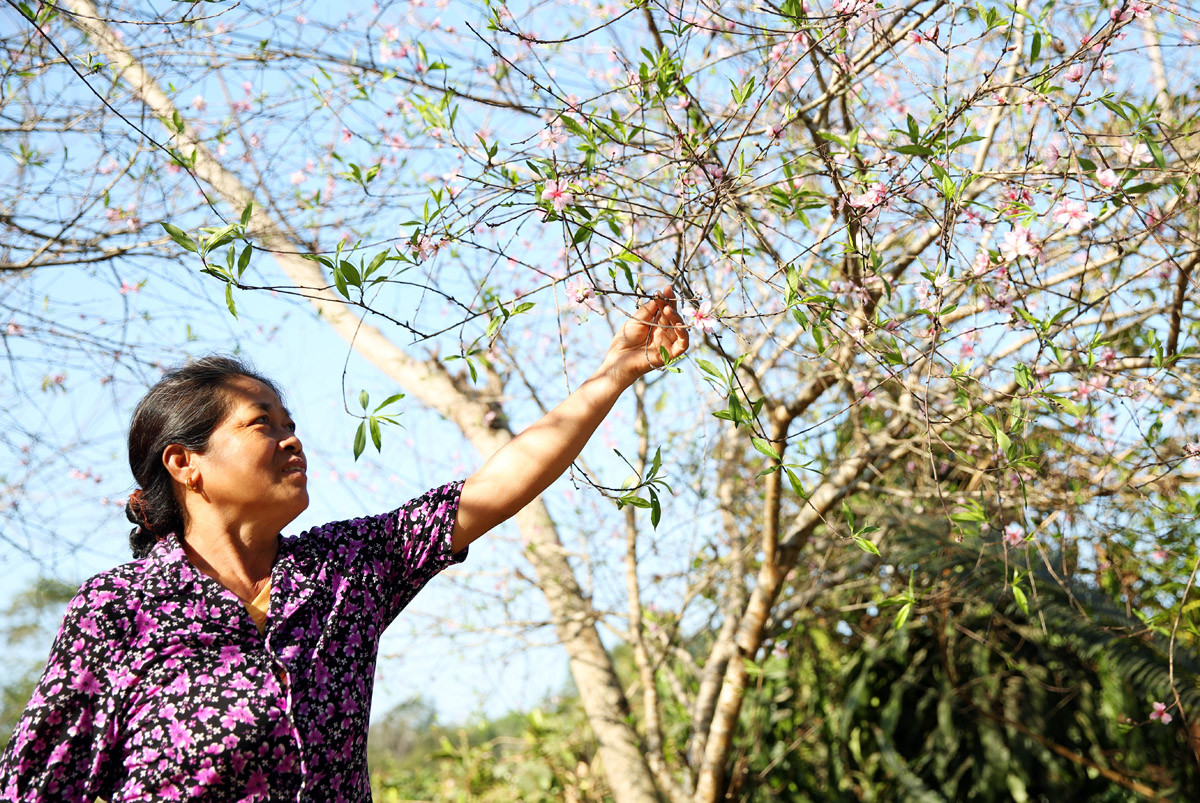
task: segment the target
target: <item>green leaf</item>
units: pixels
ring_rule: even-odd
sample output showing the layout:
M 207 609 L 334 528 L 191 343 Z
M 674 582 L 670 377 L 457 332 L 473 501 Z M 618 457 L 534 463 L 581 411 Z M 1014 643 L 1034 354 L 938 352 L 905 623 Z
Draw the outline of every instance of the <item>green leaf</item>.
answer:
M 243 227 L 247 226 L 249 223 L 251 218 L 253 206 L 253 202 L 249 201 L 241 214 L 240 222 Z
M 1014 599 L 1019 607 L 1025 615 L 1029 615 L 1029 609 L 1028 600 L 1026 594 L 1018 585 L 1014 584 L 1012 588 Z
M 854 539 L 855 543 L 864 551 L 877 556 L 881 555 L 876 545 L 868 539 L 856 536 Z
M 371 438 L 374 445 L 377 451 L 381 451 L 381 432 L 379 422 L 377 418 L 373 416 L 368 418 Z
M 175 242 L 186 250 L 195 253 L 197 252 L 197 247 L 190 237 L 183 231 L 179 228 L 171 224 L 164 222 L 159 223 Z
M 762 438 L 752 437 L 752 443 L 755 449 L 764 455 L 778 461 L 781 459 L 780 455 L 773 445 L 768 441 Z
M 356 433 L 353 447 L 354 459 L 357 460 L 361 455 L 365 448 L 366 438 L 366 422 L 362 421 L 358 427 Z
M 384 263 L 387 258 L 389 251 L 385 250 L 376 255 L 372 260 L 367 269 L 363 277 L 368 277 Z
M 653 529 L 656 529 L 661 519 L 661 508 L 659 499 L 657 494 L 652 486 L 648 490 L 650 498 L 651 521 Z
M 577 136 L 584 138 L 588 138 L 590 134 L 578 122 L 571 117 L 563 114 L 559 119 L 568 130 Z
M 912 144 L 914 145 L 901 145 L 894 148 L 894 150 L 902 154 L 909 155 L 914 155 L 927 156 L 936 154 L 934 150 L 925 146 Z
M 1040 31 L 1034 33 L 1032 40 L 1030 59 L 1031 63 L 1037 60 L 1041 50 L 1042 44 L 1042 36 Z
M 912 603 L 906 603 L 898 612 L 894 625 L 894 629 L 898 630 L 903 627 L 910 615 L 912 606 Z
M 1147 138 L 1145 141 L 1147 146 L 1151 153 L 1155 163 L 1161 169 L 1166 169 L 1166 161 L 1160 146 L 1155 140 Z
M 232 292 L 233 284 L 226 284 L 225 294 L 227 307 L 235 319 L 237 318 L 237 312 Z
M 948 150 L 954 150 L 963 145 L 970 144 L 985 138 L 979 135 L 966 135 L 953 142 L 948 146 Z
M 252 251 L 252 246 L 248 244 L 242 251 L 238 259 L 238 275 L 239 279 L 249 264 Z
M 364 388 L 360 393 L 359 397 L 360 405 L 364 411 L 368 409 L 369 400 L 369 396 L 367 391 Z
M 1026 389 L 1030 389 L 1034 385 L 1034 380 L 1032 372 L 1029 367 L 1023 364 L 1018 364 L 1015 369 L 1015 378 L 1019 386 Z
M 806 498 L 806 496 L 802 485 L 797 475 L 789 468 L 785 468 L 786 475 L 793 491 L 802 498 Z
M 386 407 L 404 398 L 406 394 L 398 393 L 390 396 L 375 408 L 375 412 L 377 413 Z

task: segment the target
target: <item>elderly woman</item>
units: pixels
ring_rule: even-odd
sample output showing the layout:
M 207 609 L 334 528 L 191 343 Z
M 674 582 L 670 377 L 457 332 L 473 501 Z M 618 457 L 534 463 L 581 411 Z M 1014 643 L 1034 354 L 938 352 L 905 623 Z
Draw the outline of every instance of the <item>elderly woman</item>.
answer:
M 291 538 L 279 534 L 309 504 L 305 456 L 292 419 L 273 383 L 228 358 L 208 357 L 175 370 L 150 390 L 135 411 L 129 437 L 130 464 L 139 485 L 126 511 L 139 526 L 130 537 L 135 560 L 87 580 L 71 603 L 46 669 L 0 763 L 0 799 L 9 801 L 174 800 L 241 801 L 369 801 L 366 755 L 367 729 L 378 643 L 384 629 L 433 575 L 466 557 L 467 545 L 523 508 L 565 471 L 619 396 L 636 378 L 685 352 L 688 342 L 669 290 L 640 308 L 616 336 L 600 369 L 560 405 L 501 449 L 467 480 L 441 486 L 389 513 L 328 524 Z

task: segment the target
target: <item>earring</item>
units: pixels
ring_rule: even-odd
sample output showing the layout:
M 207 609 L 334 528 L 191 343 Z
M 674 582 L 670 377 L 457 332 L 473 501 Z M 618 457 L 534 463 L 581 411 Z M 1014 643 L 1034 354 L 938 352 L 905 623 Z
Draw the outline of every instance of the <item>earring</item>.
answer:
M 193 474 L 186 482 L 186 486 L 190 491 L 196 492 L 198 483 L 196 478 Z

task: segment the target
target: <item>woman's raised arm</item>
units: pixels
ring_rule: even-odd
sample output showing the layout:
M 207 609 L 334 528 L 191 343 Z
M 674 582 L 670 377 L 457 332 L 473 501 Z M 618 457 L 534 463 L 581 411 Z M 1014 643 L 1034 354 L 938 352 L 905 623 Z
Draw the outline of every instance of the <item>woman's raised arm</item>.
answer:
M 495 453 L 463 486 L 452 541 L 455 553 L 521 510 L 565 472 L 622 393 L 641 376 L 663 365 L 662 349 L 674 360 L 685 352 L 690 340 L 674 304 L 674 295 L 670 288 L 638 309 L 616 335 L 600 368 L 565 400 Z

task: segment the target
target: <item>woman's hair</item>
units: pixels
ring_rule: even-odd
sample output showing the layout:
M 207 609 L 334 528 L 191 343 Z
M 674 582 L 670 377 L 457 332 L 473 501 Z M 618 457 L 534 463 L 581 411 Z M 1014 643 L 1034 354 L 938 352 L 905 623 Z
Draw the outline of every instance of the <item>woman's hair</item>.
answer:
M 178 444 L 189 450 L 204 452 L 211 435 L 229 411 L 230 399 L 225 387 L 236 377 L 248 377 L 263 383 L 280 397 L 277 385 L 236 359 L 213 355 L 194 360 L 170 371 L 142 397 L 133 415 L 128 436 L 128 451 L 131 470 L 139 487 L 130 497 L 126 510 L 126 517 L 136 525 L 129 537 L 134 558 L 142 558 L 149 554 L 156 542 L 170 533 L 183 534 L 183 511 L 175 493 L 173 480 L 163 463 L 163 452 L 169 444 Z

